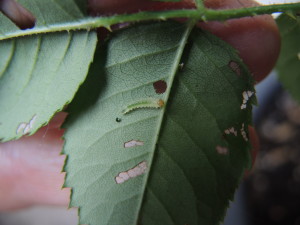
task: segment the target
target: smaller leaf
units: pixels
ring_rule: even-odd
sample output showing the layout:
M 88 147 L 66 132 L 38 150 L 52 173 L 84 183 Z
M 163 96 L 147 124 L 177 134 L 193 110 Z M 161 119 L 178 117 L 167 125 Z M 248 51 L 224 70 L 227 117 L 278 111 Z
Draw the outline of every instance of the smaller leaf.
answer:
M 300 16 L 295 15 L 291 16 L 292 15 L 283 14 L 277 19 L 277 23 L 279 27 L 281 35 L 282 41 L 281 52 L 276 68 L 278 71 L 280 80 L 283 84 L 285 88 L 289 91 L 296 100 L 300 101 L 300 91 L 299 87 L 300 83 Z
M 32 135 L 38 129 L 49 121 L 55 112 L 62 110 L 65 105 L 71 101 L 78 88 L 85 78 L 88 71 L 89 65 L 93 59 L 94 52 L 97 41 L 96 32 L 84 32 L 64 33 L 55 33 L 47 35 L 33 36 L 3 41 L 0 44 L 0 112 L 0 140 L 7 141 L 19 138 L 26 134 Z
M 49 121 L 55 112 L 62 110 L 64 106 L 71 101 L 80 85 L 85 79 L 96 48 L 97 40 L 96 32 L 92 31 L 63 32 L 28 36 L 22 37 L 18 37 L 22 32 L 10 19 L 0 12 L 0 39 L 9 36 L 11 38 L 0 41 L 0 141 L 7 141 L 19 138 L 25 134 L 31 135 L 38 129 Z M 34 16 L 36 20 L 35 27 L 29 30 L 34 34 L 37 29 L 45 29 L 46 32 L 50 32 L 53 24 L 57 23 L 61 25 L 66 24 L 72 21 L 78 21 L 84 18 L 82 11 L 86 10 L 77 6 L 83 6 L 83 0 L 75 0 L 53 1 L 41 0 L 37 1 L 33 0 L 17 0 L 15 1 L 23 7 Z M 18 35 L 10 35 L 15 32 Z

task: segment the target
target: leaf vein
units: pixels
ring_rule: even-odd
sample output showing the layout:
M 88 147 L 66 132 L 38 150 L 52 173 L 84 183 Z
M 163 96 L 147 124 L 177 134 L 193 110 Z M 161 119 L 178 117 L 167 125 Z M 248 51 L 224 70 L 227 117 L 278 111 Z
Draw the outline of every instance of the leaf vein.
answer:
M 11 53 L 9 57 L 9 59 L 6 63 L 3 69 L 0 74 L 0 78 L 2 77 L 4 73 L 8 70 L 8 67 L 9 69 L 12 63 L 12 60 L 15 54 L 16 41 L 14 40 L 10 41 L 12 42 L 12 48 L 10 52 Z
M 176 223 L 172 217 L 169 211 L 162 201 L 157 197 L 157 195 L 154 190 L 153 190 L 148 186 L 147 185 L 147 189 L 160 204 L 165 210 L 167 214 L 169 219 L 171 220 L 174 225 L 176 225 Z
M 156 55 L 173 50 L 179 47 L 177 45 L 166 49 L 165 49 L 158 51 L 152 52 L 145 54 L 138 55 L 131 58 L 127 59 L 123 61 L 117 62 L 111 63 L 113 64 L 109 64 L 104 68 L 108 69 L 113 67 L 116 66 L 129 63 L 133 61 L 141 58 L 142 59 L 143 59 L 148 56 L 152 56 Z

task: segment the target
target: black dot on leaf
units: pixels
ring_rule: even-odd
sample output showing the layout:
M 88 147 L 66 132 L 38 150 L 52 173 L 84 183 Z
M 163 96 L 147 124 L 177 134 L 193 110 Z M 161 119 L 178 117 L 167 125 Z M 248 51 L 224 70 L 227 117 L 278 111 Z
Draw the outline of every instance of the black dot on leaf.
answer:
M 116 120 L 116 122 L 121 122 L 122 120 L 122 119 L 117 117 Z

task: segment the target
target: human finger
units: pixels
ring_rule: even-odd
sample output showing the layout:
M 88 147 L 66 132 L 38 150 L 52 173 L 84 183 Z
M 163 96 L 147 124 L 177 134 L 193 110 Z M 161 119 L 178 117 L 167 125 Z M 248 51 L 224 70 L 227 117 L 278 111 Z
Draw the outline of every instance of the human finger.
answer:
M 49 205 L 67 205 L 69 201 L 70 190 L 66 188 L 62 190 L 62 186 L 65 175 L 60 172 L 66 157 L 60 154 L 63 145 L 63 141 L 61 138 L 64 132 L 59 128 L 66 117 L 66 113 L 58 113 L 48 125 L 42 128 L 35 134 L 31 136 L 22 138 L 18 140 L 4 143 L 0 143 L 0 203 L 0 211 L 12 210 L 38 204 Z

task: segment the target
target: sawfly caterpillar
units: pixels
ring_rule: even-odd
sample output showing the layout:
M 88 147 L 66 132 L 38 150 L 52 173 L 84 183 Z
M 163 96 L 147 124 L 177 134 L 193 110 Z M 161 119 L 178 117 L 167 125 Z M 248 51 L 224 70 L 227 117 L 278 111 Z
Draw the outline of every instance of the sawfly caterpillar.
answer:
M 127 106 L 122 112 L 124 114 L 126 114 L 134 110 L 142 108 L 160 108 L 164 106 L 164 101 L 161 99 L 147 98 L 149 99 L 146 99 L 140 100 Z

